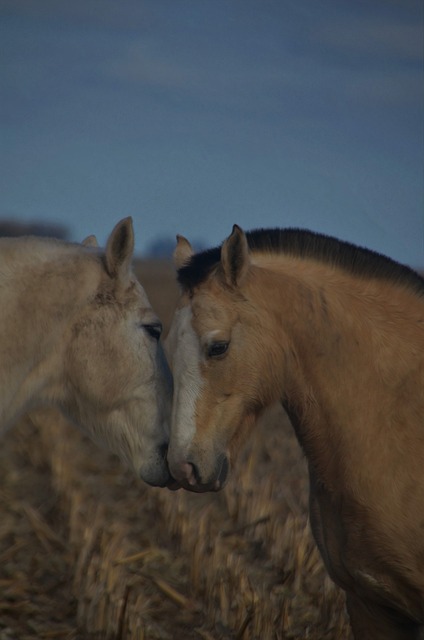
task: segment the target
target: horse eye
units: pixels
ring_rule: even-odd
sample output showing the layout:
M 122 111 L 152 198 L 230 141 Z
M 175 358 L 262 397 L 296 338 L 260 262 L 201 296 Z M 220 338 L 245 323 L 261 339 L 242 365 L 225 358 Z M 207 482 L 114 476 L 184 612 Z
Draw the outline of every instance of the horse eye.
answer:
M 221 356 L 225 354 L 228 348 L 229 344 L 229 342 L 221 341 L 219 342 L 215 342 L 210 345 L 209 346 L 207 350 L 207 356 L 210 357 L 217 357 Z
M 160 338 L 162 331 L 162 325 L 159 323 L 156 323 L 152 324 L 143 324 L 142 326 L 145 331 L 153 338 L 158 341 Z

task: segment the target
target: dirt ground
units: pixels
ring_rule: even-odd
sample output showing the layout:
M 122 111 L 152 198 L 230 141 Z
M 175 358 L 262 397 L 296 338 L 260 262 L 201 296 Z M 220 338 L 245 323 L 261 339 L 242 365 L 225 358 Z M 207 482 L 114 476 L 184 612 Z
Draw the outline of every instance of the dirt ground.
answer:
M 213 640 L 351 639 L 342 593 L 329 581 L 311 536 L 307 516 L 307 469 L 289 422 L 279 407 L 270 409 L 243 450 L 226 489 L 218 494 L 199 495 L 149 488 L 125 469 L 115 457 L 101 450 L 52 411 L 39 411 L 26 418 L 3 438 L 0 453 L 0 640 L 54 639 Z M 165 262 L 151 262 L 138 265 L 138 274 L 157 312 L 168 327 L 177 293 L 172 267 Z

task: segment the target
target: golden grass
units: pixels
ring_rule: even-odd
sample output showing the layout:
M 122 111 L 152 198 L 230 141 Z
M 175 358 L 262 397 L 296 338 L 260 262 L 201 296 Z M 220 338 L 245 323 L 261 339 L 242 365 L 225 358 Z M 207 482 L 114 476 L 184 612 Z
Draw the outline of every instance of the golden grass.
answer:
M 277 406 L 268 412 L 243 450 L 226 489 L 218 494 L 197 495 L 149 488 L 121 467 L 116 458 L 98 449 L 53 411 L 39 411 L 5 436 L 0 454 L 0 640 L 47 638 L 137 640 L 218 640 L 347 639 L 351 637 L 344 609 L 344 597 L 327 576 L 310 534 L 307 515 L 307 477 L 305 463 L 285 414 Z M 168 326 L 176 296 L 172 266 L 159 262 L 141 263 L 138 273 L 158 314 Z

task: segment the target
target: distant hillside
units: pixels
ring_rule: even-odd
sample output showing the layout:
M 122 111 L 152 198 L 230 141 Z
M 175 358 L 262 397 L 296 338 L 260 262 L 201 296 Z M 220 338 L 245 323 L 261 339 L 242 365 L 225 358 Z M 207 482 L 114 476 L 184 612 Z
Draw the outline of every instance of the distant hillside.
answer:
M 11 219 L 0 219 L 0 237 L 34 236 L 52 237 L 62 239 L 67 239 L 69 236 L 69 232 L 64 226 L 57 224 L 34 221 L 35 222 L 21 222 Z

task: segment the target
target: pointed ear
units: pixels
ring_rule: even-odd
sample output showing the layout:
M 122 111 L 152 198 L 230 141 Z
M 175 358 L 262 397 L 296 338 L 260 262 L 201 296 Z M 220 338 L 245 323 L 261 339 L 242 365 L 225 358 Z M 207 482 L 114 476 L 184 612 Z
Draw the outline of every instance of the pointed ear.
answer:
M 194 253 L 191 245 L 187 239 L 180 235 L 175 236 L 177 240 L 177 244 L 175 249 L 173 255 L 174 264 L 177 270 L 184 266 L 190 259 Z
M 118 278 L 122 280 L 127 280 L 130 273 L 134 249 L 134 236 L 132 218 L 128 217 L 118 222 L 108 239 L 105 252 L 106 268 L 109 275 L 113 278 Z
M 97 239 L 95 235 L 89 235 L 83 240 L 81 244 L 86 247 L 98 247 L 98 244 Z
M 250 263 L 249 254 L 249 250 L 246 236 L 244 232 L 238 225 L 234 225 L 231 235 L 224 241 L 221 250 L 221 266 L 225 281 L 231 287 L 239 286 L 247 273 Z

